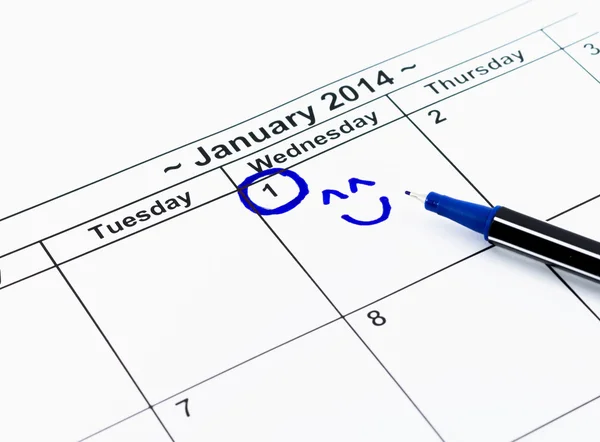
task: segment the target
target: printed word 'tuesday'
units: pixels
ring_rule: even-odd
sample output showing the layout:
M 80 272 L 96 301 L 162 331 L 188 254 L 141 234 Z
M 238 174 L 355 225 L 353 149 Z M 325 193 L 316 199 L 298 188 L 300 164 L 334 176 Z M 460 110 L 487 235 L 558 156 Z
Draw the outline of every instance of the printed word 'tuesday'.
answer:
M 189 191 L 182 195 L 176 195 L 175 197 L 166 199 L 165 201 L 155 200 L 151 206 L 145 209 L 137 211 L 135 214 L 128 215 L 122 218 L 106 224 L 100 223 L 87 229 L 89 232 L 95 232 L 99 239 L 104 239 L 107 234 L 115 235 L 123 232 L 127 229 L 134 227 L 139 223 L 143 223 L 169 212 L 175 211 L 181 208 L 186 209 L 190 207 L 191 203 L 191 197 Z

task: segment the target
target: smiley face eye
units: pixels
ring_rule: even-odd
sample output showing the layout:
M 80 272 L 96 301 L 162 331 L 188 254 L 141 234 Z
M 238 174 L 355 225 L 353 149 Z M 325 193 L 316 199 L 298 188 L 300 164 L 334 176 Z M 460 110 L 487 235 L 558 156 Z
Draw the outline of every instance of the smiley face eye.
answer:
M 347 199 L 348 195 L 342 193 L 336 190 L 331 189 L 327 189 L 323 191 L 322 192 L 323 200 L 323 204 L 325 205 L 329 205 L 330 203 L 331 195 L 337 196 L 338 198 L 343 199 Z
M 377 184 L 373 181 L 363 180 L 356 178 L 351 178 L 350 177 L 349 182 L 350 189 L 352 193 L 356 193 L 358 189 L 357 187 L 359 183 L 360 184 L 370 186 Z
M 323 201 L 323 205 L 329 205 L 331 200 L 331 196 L 333 195 L 341 199 L 347 199 L 348 195 L 336 190 L 332 189 L 327 189 L 322 191 Z M 374 181 L 363 180 L 356 178 L 351 178 L 348 180 L 351 193 L 356 193 L 358 189 L 358 185 L 372 186 L 376 184 Z

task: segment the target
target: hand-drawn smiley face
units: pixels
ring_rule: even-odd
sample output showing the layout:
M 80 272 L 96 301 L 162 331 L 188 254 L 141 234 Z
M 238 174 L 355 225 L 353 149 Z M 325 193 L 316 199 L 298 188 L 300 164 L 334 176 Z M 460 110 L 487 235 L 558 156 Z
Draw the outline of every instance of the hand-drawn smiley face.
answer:
M 387 197 L 383 196 L 379 198 L 382 205 L 382 213 L 378 218 L 366 221 L 359 220 L 347 214 L 342 215 L 341 218 L 350 223 L 363 226 L 378 224 L 388 219 L 391 212 L 391 206 Z M 331 189 L 327 189 L 322 191 L 324 205 L 330 205 L 331 195 L 333 195 L 341 199 L 347 199 L 348 195 L 336 190 Z M 362 180 L 357 178 L 350 178 L 349 183 L 350 189 L 352 193 L 356 193 L 358 189 L 358 184 L 372 186 L 377 184 L 373 181 Z

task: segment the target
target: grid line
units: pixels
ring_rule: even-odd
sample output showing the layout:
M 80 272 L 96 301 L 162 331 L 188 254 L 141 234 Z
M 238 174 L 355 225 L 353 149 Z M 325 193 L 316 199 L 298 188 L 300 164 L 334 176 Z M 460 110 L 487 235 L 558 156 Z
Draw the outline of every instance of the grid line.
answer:
M 596 312 L 591 308 L 589 306 L 577 293 L 567 282 L 556 270 L 552 265 L 547 264 L 547 266 L 551 271 L 566 287 L 580 302 L 595 318 L 596 320 L 600 321 L 600 318 Z
M 590 35 L 576 42 L 564 47 L 560 45 L 548 34 L 542 28 L 541 32 L 542 32 L 555 44 L 559 47 L 562 52 L 563 52 L 581 68 L 589 75 L 598 83 L 600 84 L 600 80 L 597 78 L 590 72 L 575 58 L 568 52 L 564 49 L 592 36 L 597 34 L 597 32 Z
M 97 435 L 118 425 L 139 415 L 143 413 L 144 412 L 149 410 L 149 408 L 145 408 L 124 418 L 110 425 L 100 429 L 94 433 L 91 434 L 82 439 L 81 439 L 77 442 L 82 442 L 88 440 Z
M 549 421 L 538 427 L 511 441 L 511 442 L 515 442 L 519 441 L 541 429 L 557 421 L 562 418 L 583 407 L 599 399 L 600 399 L 600 395 L 599 395 L 572 409 Z

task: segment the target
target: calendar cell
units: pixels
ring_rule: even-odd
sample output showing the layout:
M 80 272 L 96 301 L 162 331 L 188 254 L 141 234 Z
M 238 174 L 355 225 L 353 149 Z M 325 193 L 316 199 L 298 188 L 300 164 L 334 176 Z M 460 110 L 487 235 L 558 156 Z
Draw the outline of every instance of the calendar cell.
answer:
M 265 216 L 265 219 L 333 302 L 344 314 L 375 300 L 484 248 L 489 245 L 476 234 L 425 211 L 420 203 L 404 195 L 404 190 L 423 191 L 444 189 L 455 196 L 485 204 L 473 189 L 406 119 L 400 120 L 291 169 L 306 182 L 309 192 L 301 203 L 287 213 Z M 269 198 L 263 191 L 264 184 L 259 182 L 248 190 L 252 199 Z M 423 241 L 437 243 L 437 247 L 423 247 Z M 277 182 L 273 181 L 272 189 L 279 189 Z
M 403 440 L 425 442 L 438 442 L 439 438 L 394 382 L 343 320 L 338 321 L 232 370 L 218 377 L 170 399 L 156 407 L 157 412 L 175 439 L 180 442 L 203 440 L 218 441 L 248 440 L 301 442 L 333 440 L 356 441 L 374 440 L 383 442 Z
M 505 250 L 494 248 L 463 262 L 386 299 L 358 311 L 348 317 L 350 322 L 436 427 L 447 442 L 506 442 L 522 435 L 600 394 L 600 355 L 594 351 L 600 338 L 600 324 L 545 265 Z M 373 312 L 385 321 L 375 321 Z
M 61 266 L 74 287 L 80 295 L 151 402 L 155 403 L 230 367 L 338 317 L 335 311 L 258 216 L 244 208 L 236 193 L 208 205 L 156 226 Z
M 53 441 L 78 440 L 139 411 L 147 405 L 121 365 L 57 270 L 50 270 L 4 289 L 0 293 L 0 347 L 2 351 L 0 386 L 0 440 L 15 442 L 36 440 Z
M 564 52 L 560 51 L 539 61 L 427 108 L 411 116 L 415 122 L 448 157 L 494 205 L 499 204 L 534 217 L 546 219 L 600 193 L 597 175 L 597 104 L 600 100 L 600 89 L 595 81 Z M 430 114 L 435 109 L 447 120 L 438 125 Z

